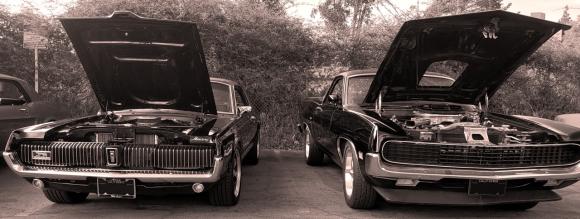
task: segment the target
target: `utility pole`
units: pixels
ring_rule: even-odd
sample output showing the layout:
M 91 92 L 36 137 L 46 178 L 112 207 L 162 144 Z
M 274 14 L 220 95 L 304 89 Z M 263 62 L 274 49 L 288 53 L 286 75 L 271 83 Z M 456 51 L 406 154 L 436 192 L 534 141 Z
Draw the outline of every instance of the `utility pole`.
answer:
M 38 57 L 39 49 L 47 49 L 48 41 L 47 34 L 48 36 L 48 27 L 46 24 L 38 23 L 38 21 L 30 8 L 28 8 L 23 14 L 28 17 L 25 23 L 25 27 L 23 33 L 23 47 L 25 48 L 32 49 L 34 53 L 34 87 L 36 92 L 39 93 L 39 59 Z
M 39 86 L 38 71 L 38 48 L 34 48 L 34 56 L 35 64 L 34 62 L 35 70 L 34 68 L 35 76 L 34 80 L 35 84 L 35 90 L 38 94 L 39 90 Z

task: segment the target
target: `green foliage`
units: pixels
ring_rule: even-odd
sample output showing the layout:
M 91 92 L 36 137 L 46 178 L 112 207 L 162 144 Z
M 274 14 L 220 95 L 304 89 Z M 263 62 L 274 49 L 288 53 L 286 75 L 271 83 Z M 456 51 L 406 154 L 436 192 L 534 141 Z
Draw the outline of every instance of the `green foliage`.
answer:
M 521 66 L 501 88 L 492 100 L 492 108 L 496 111 L 508 114 L 516 114 L 537 116 L 547 118 L 552 118 L 556 115 L 565 113 L 580 112 L 580 74 L 580 51 L 576 50 L 571 50 L 570 47 L 556 39 L 554 39 L 548 42 L 529 58 L 525 65 Z
M 262 143 L 274 148 L 292 144 L 287 135 L 293 133 L 298 120 L 298 103 L 306 86 L 306 82 L 304 72 L 312 66 L 315 52 L 310 32 L 302 26 L 301 22 L 291 18 L 280 12 L 276 1 L 242 1 L 238 2 L 193 0 L 181 1 L 163 1 L 149 0 L 145 1 L 129 0 L 108 1 L 104 2 L 93 0 L 82 0 L 66 16 L 103 16 L 120 9 L 128 10 L 146 17 L 192 21 L 198 24 L 203 43 L 209 70 L 211 76 L 231 79 L 241 84 L 246 90 L 254 106 L 261 113 L 262 125 Z
M 497 10 L 499 9 L 506 10 L 511 6 L 511 2 L 504 6 L 503 0 L 433 0 L 431 4 L 427 8 L 424 12 L 424 17 L 432 17 L 458 14 L 478 12 L 482 11 Z
M 210 74 L 214 77 L 222 77 L 236 81 L 246 88 L 254 107 L 260 112 L 262 121 L 262 144 L 271 148 L 287 148 L 300 147 L 292 143 L 296 125 L 299 120 L 300 100 L 307 96 L 318 96 L 327 88 L 330 78 L 343 71 L 378 67 L 385 55 L 402 22 L 415 16 L 428 17 L 507 8 L 501 0 L 436 0 L 422 12 L 399 10 L 400 15 L 387 19 L 370 12 L 378 5 L 392 5 L 388 0 L 358 0 L 322 1 L 318 9 L 324 20 L 324 26 L 312 28 L 306 27 L 300 21 L 284 13 L 286 5 L 292 4 L 292 0 L 215 0 L 211 1 L 199 0 L 78 0 L 63 17 L 106 16 L 117 10 L 128 10 L 145 17 L 191 21 L 198 24 Z M 31 50 L 22 48 L 22 33 L 25 21 L 46 23 L 49 27 L 49 49 L 40 51 L 40 94 L 60 105 L 62 111 L 72 116 L 94 114 L 99 108 L 84 72 L 59 22 L 53 18 L 9 13 L 0 6 L 0 73 L 14 75 L 33 83 L 33 54 Z M 580 29 L 577 24 L 571 22 L 574 28 L 566 32 L 563 41 L 553 39 L 543 46 L 522 66 L 513 75 L 492 99 L 492 110 L 505 113 L 532 115 L 550 118 L 558 114 L 580 111 Z

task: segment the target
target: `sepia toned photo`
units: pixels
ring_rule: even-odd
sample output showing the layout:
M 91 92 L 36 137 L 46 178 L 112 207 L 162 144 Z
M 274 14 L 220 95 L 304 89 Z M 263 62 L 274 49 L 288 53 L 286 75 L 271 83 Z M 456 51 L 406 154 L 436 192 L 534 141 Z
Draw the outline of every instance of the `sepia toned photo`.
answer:
M 0 218 L 423 218 L 446 217 L 575 218 L 580 216 L 580 114 L 580 0 L 231 0 L 0 0 L 0 142 L 3 160 L 0 164 Z

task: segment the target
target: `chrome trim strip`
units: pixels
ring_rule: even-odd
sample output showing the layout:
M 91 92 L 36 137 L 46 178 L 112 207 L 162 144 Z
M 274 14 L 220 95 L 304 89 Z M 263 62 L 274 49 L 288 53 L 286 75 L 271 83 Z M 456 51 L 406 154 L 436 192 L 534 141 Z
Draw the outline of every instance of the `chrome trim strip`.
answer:
M 121 178 L 125 179 L 128 178 L 137 179 L 143 182 L 181 182 L 185 183 L 192 182 L 197 182 L 201 183 L 206 182 L 218 182 L 224 170 L 224 157 L 214 157 L 214 165 L 213 169 L 210 173 L 198 174 L 168 174 L 146 173 L 127 173 L 127 171 L 119 170 L 114 170 L 112 169 L 105 173 L 101 172 L 91 172 L 59 171 L 44 169 L 40 169 L 36 170 L 28 169 L 23 165 L 19 163 L 15 156 L 15 153 L 11 152 L 3 152 L 3 156 L 9 167 L 18 175 L 22 177 L 31 178 L 59 179 L 66 180 L 85 180 L 89 177 L 108 178 Z
M 470 170 L 454 168 L 421 167 L 413 166 L 405 166 L 389 164 L 382 161 L 379 154 L 375 153 L 367 153 L 365 156 L 365 170 L 366 174 L 373 177 L 391 179 L 412 179 L 437 181 L 444 178 L 459 179 L 501 180 L 525 179 L 546 180 L 550 179 L 561 180 L 580 180 L 580 165 L 576 165 L 565 167 L 541 168 L 516 169 L 504 170 Z
M 94 44 L 97 45 L 101 44 L 106 45 L 152 45 L 159 46 L 178 47 L 183 47 L 186 45 L 182 43 L 174 43 L 154 42 L 149 42 L 129 41 L 89 41 L 90 44 Z
M 383 143 L 381 147 L 380 156 L 382 159 L 389 163 L 395 164 L 412 166 L 421 167 L 432 167 L 449 168 L 460 169 L 483 170 L 495 170 L 518 169 L 541 168 L 559 167 L 563 167 L 580 164 L 580 160 L 575 162 L 566 164 L 548 165 L 535 166 L 515 167 L 501 167 L 497 168 L 475 167 L 466 167 L 458 166 L 438 165 L 428 164 L 412 163 L 400 162 L 392 161 L 384 157 L 384 153 L 382 152 L 387 143 L 391 142 L 404 143 L 416 144 L 420 144 L 441 145 L 441 143 L 425 142 L 404 141 L 396 140 L 388 140 Z M 530 144 L 522 144 L 500 145 L 472 145 L 474 146 L 483 147 L 487 146 L 496 148 L 503 147 L 528 147 L 547 146 L 551 146 L 574 145 L 580 148 L 580 145 L 575 143 L 560 143 L 558 144 L 536 144 L 538 145 Z M 461 146 L 471 146 L 467 144 L 456 143 L 444 143 L 444 145 Z

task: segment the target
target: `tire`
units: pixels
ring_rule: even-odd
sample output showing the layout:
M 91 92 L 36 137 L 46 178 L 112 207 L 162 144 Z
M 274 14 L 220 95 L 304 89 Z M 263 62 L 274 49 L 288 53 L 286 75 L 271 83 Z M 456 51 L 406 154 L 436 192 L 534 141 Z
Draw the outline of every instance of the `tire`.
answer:
M 305 155 L 306 163 L 311 166 L 319 166 L 323 164 L 324 158 L 324 154 L 319 147 L 314 141 L 312 138 L 309 127 L 307 126 L 306 125 L 304 132 L 305 136 L 304 137 L 305 149 L 304 147 L 305 153 Z
M 503 204 L 495 206 L 497 208 L 502 210 L 511 211 L 525 211 L 535 207 L 538 203 L 539 202 L 525 202 L 523 203 L 504 204 Z
M 354 209 L 370 209 L 374 207 L 377 199 L 377 194 L 373 187 L 367 182 L 361 172 L 353 146 L 347 143 L 344 153 L 343 160 L 343 189 L 345 200 L 348 206 Z
M 259 163 L 260 149 L 260 139 L 259 128 L 256 136 L 256 140 L 254 144 L 244 159 L 244 164 L 252 165 L 256 165 Z
M 233 153 L 232 159 L 228 162 L 226 171 L 224 175 L 209 191 L 209 201 L 211 205 L 218 206 L 232 206 L 238 203 L 241 190 L 241 160 L 239 152 L 236 149 Z
M 66 204 L 71 204 L 80 203 L 86 200 L 88 195 L 88 193 L 80 193 L 65 191 L 57 190 L 48 188 L 44 188 L 43 192 L 46 198 L 55 203 Z

